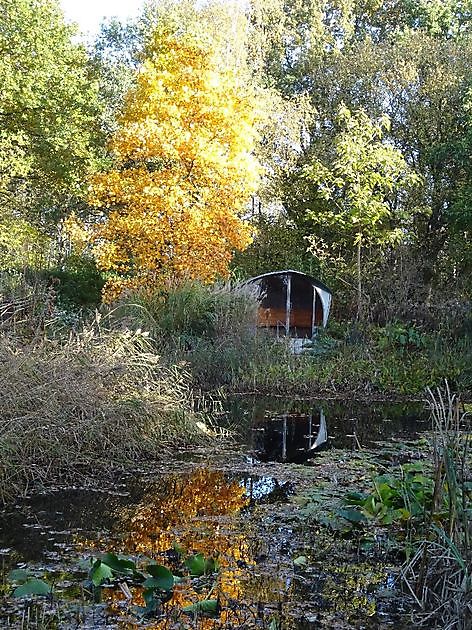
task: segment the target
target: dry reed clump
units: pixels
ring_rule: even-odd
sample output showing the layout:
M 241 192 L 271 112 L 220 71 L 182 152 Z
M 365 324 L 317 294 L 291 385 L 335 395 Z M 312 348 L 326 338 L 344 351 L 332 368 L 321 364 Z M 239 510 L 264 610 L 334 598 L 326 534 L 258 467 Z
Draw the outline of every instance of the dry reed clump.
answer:
M 432 447 L 434 467 L 434 480 L 433 503 L 430 511 L 426 516 L 426 534 L 413 557 L 404 567 L 403 578 L 421 611 L 415 616 L 415 627 L 439 628 L 443 630 L 467 630 L 472 628 L 472 463 L 470 443 L 470 424 L 465 413 L 461 414 L 458 397 L 452 394 L 446 381 L 444 393 L 439 388 L 435 394 L 428 390 L 433 422 Z
M 31 486 L 53 480 L 64 480 L 80 473 L 91 474 L 145 458 L 156 458 L 170 445 L 196 438 L 198 432 L 191 406 L 186 374 L 178 369 L 164 367 L 153 352 L 145 333 L 139 331 L 101 332 L 96 321 L 92 329 L 70 337 L 66 342 L 52 342 L 44 339 L 39 343 L 22 345 L 17 337 L 0 336 L 0 385 L 2 413 L 0 419 L 0 500 L 6 501 Z

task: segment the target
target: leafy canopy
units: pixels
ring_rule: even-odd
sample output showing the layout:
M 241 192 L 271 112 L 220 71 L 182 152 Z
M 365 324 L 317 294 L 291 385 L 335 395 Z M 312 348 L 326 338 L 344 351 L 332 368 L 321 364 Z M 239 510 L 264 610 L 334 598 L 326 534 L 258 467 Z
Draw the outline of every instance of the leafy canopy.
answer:
M 197 278 L 207 282 L 226 275 L 233 250 L 246 248 L 250 241 L 250 228 L 239 217 L 259 181 L 260 167 L 252 153 L 257 135 L 255 129 L 257 114 L 250 94 L 236 68 L 222 68 L 221 58 L 212 48 L 209 39 L 160 27 L 156 28 L 148 46 L 148 55 L 141 68 L 134 88 L 128 93 L 118 128 L 110 144 L 116 166 L 107 172 L 96 174 L 91 180 L 90 203 L 103 212 L 103 220 L 94 226 L 92 237 L 96 259 L 101 269 L 113 274 L 105 289 L 106 298 L 111 300 L 128 287 L 150 287 L 164 282 L 169 278 Z
M 317 211 L 309 211 L 310 218 L 316 223 L 337 227 L 341 235 L 353 237 L 355 244 L 362 240 L 377 244 L 382 244 L 396 240 L 401 236 L 401 230 L 393 225 L 390 197 L 398 191 L 418 181 L 417 177 L 409 168 L 400 151 L 388 143 L 382 142 L 383 131 L 389 129 L 390 119 L 385 115 L 378 121 L 372 121 L 364 111 L 360 110 L 353 114 L 346 106 L 340 106 L 338 114 L 338 124 L 340 129 L 334 140 L 334 153 L 331 157 L 329 165 L 317 158 L 304 168 L 305 175 L 316 187 L 317 195 L 326 203 L 318 206 Z
M 57 208 L 80 194 L 82 182 L 94 159 L 99 138 L 97 127 L 97 86 L 90 74 L 87 56 L 84 48 L 72 42 L 74 30 L 65 24 L 57 0 L 0 0 L 0 197 L 3 215 L 21 213 L 24 218 L 46 227 L 57 220 Z

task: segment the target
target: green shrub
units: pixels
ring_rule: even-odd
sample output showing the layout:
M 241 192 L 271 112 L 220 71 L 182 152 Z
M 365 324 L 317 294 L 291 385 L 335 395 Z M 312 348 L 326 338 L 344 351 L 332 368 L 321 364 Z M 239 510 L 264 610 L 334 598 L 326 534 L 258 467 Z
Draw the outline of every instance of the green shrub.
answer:
M 68 310 L 88 309 L 97 307 L 101 301 L 101 293 L 106 280 L 96 267 L 95 263 L 91 258 L 75 256 L 71 256 L 67 260 L 63 268 L 54 268 L 43 273 L 48 282 L 53 288 L 56 294 L 58 303 L 60 306 Z

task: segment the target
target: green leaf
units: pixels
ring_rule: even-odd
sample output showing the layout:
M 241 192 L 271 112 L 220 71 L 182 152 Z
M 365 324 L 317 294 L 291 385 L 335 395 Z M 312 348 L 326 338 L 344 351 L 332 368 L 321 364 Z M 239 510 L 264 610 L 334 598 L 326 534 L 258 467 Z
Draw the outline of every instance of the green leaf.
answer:
M 8 580 L 12 582 L 25 582 L 30 576 L 29 572 L 27 570 L 21 569 L 16 569 L 11 571 L 8 575 Z
M 89 576 L 95 586 L 100 586 L 105 580 L 113 578 L 113 572 L 111 568 L 107 565 L 102 563 L 100 559 L 97 559 L 91 568 Z
M 34 578 L 28 580 L 23 584 L 15 589 L 13 593 L 13 597 L 17 598 L 24 597 L 30 595 L 47 595 L 51 593 L 51 586 L 44 581 L 39 579 Z
M 111 568 L 114 572 L 123 574 L 131 576 L 136 570 L 136 564 L 132 561 L 128 559 L 124 558 L 120 558 L 114 554 L 110 553 L 106 553 L 101 556 L 101 562 Z
M 170 570 L 163 566 L 155 564 L 151 564 L 146 567 L 147 572 L 153 577 L 147 579 L 144 583 L 144 587 L 154 588 L 158 588 L 165 591 L 171 591 L 174 585 L 174 577 Z M 152 579 L 152 587 L 150 582 Z
M 388 503 L 389 501 L 395 494 L 387 483 L 379 483 L 381 484 L 376 484 L 376 488 L 379 495 L 383 503 Z
M 202 600 L 190 605 L 182 608 L 182 612 L 187 613 L 193 613 L 197 612 L 206 613 L 212 614 L 217 612 L 218 606 L 218 600 Z
M 348 504 L 355 505 L 359 505 L 359 506 L 363 505 L 368 496 L 366 494 L 358 492 L 348 492 L 344 498 L 344 502 Z
M 358 510 L 352 509 L 341 509 L 336 513 L 343 518 L 351 522 L 358 523 L 362 522 L 367 520 L 366 516 Z
M 187 558 L 185 561 L 185 564 L 190 571 L 191 575 L 196 576 L 201 576 L 205 574 L 206 564 L 203 554 L 197 554 Z
M 153 603 L 157 601 L 155 598 L 155 593 L 154 589 L 145 589 L 143 592 L 143 598 L 146 604 L 146 608 L 147 608 L 151 607 Z

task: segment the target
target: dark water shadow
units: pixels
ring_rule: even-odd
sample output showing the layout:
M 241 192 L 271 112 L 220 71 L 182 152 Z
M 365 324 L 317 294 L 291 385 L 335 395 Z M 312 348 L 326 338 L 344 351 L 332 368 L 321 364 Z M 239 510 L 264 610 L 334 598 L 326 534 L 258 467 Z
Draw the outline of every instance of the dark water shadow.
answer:
M 242 436 L 246 439 L 248 447 L 260 461 L 304 463 L 322 448 L 334 447 L 356 450 L 374 445 L 378 441 L 393 439 L 415 439 L 421 432 L 430 428 L 429 412 L 422 403 L 371 403 L 367 405 L 355 402 L 341 403 L 337 401 L 318 401 L 314 402 L 248 397 L 231 398 L 227 403 L 227 414 L 228 422 L 239 429 Z

